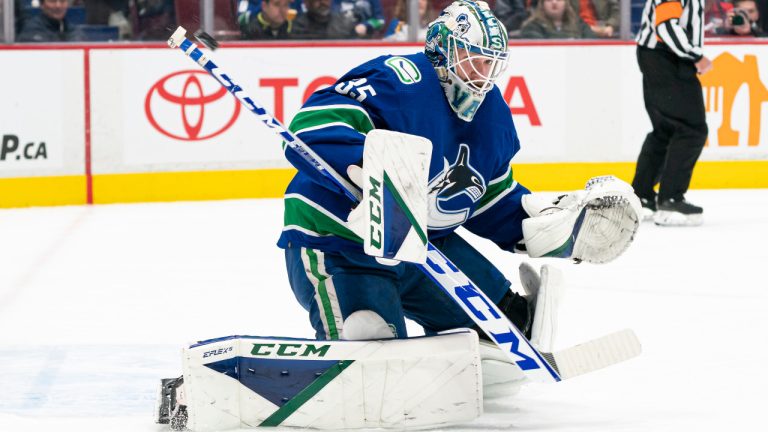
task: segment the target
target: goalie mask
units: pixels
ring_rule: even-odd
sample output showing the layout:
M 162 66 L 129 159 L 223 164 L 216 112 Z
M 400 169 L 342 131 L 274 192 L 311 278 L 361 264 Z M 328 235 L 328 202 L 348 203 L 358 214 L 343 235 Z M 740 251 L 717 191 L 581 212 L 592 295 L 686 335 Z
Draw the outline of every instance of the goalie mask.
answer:
M 505 27 L 493 14 L 486 3 L 482 1 L 459 0 L 448 6 L 435 21 L 430 24 L 426 38 L 425 53 L 434 66 L 444 90 L 450 106 L 462 120 L 471 121 L 486 95 L 493 87 L 495 81 L 506 68 L 508 58 L 507 45 L 508 37 Z

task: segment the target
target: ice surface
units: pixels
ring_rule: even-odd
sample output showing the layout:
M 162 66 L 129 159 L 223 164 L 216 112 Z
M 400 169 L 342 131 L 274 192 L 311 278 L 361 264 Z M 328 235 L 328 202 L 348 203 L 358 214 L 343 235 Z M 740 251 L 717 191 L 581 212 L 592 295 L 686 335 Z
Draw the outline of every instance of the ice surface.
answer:
M 180 371 L 180 348 L 187 342 L 232 334 L 275 335 L 309 337 L 313 334 L 304 313 L 293 298 L 284 273 L 282 252 L 274 246 L 283 221 L 281 200 L 242 200 L 209 202 L 87 206 L 0 210 L 0 431 L 163 431 L 151 421 L 158 378 L 176 376 Z M 688 198 L 705 208 L 705 224 L 697 228 L 664 228 L 645 223 L 627 254 L 607 265 L 574 264 L 553 260 L 530 260 L 536 266 L 549 261 L 563 270 L 567 286 L 557 347 L 563 348 L 625 327 L 634 328 L 644 346 L 642 356 L 623 364 L 557 384 L 527 386 L 517 396 L 485 402 L 486 415 L 469 424 L 448 429 L 456 431 L 679 431 L 766 430 L 768 398 L 768 282 L 768 190 L 690 191 Z M 517 284 L 517 267 L 523 256 L 504 253 L 485 240 L 471 239 Z

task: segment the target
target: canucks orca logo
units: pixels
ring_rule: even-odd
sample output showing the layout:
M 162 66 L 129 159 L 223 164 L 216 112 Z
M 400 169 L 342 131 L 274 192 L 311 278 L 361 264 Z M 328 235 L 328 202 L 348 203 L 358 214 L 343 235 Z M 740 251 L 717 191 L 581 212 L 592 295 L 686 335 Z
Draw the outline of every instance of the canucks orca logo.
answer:
M 453 165 L 448 166 L 448 161 L 444 159 L 445 169 L 429 182 L 429 213 L 428 228 L 433 229 L 443 229 L 453 227 L 464 223 L 468 218 L 471 209 L 483 195 L 486 189 L 485 181 L 478 171 L 473 168 L 470 163 L 470 150 L 468 144 L 461 144 L 457 158 Z
M 456 18 L 456 25 L 455 32 L 456 36 L 462 36 L 469 31 L 471 25 L 468 18 L 467 14 L 463 13 Z

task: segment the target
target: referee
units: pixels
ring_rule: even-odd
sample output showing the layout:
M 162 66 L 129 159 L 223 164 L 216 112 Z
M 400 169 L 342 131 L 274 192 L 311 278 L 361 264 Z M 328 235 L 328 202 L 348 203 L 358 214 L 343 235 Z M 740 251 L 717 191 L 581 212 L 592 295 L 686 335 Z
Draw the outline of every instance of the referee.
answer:
M 636 38 L 638 63 L 643 76 L 643 91 L 645 104 L 653 129 L 646 137 L 639 155 L 632 185 L 643 205 L 645 218 L 654 220 L 657 225 L 699 225 L 702 221 L 703 209 L 686 201 L 684 195 L 688 189 L 694 167 L 706 141 L 708 133 L 702 88 L 697 76 L 711 70 L 711 62 L 702 52 L 704 16 L 704 0 L 646 0 L 640 29 Z M 658 182 L 659 186 L 658 197 L 653 188 Z

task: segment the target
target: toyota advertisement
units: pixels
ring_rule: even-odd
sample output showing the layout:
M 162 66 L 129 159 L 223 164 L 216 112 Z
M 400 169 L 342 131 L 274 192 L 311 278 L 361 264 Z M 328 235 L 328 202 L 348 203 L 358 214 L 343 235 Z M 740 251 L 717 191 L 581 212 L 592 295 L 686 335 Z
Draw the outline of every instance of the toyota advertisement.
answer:
M 95 120 L 92 125 L 93 170 L 95 174 L 113 173 L 231 169 L 284 168 L 289 166 L 282 153 L 279 139 L 210 76 L 189 59 L 170 50 L 100 50 L 91 52 L 91 109 Z M 327 61 L 328 49 L 265 49 L 218 50 L 215 58 L 222 65 L 227 65 L 232 76 L 248 93 L 261 102 L 282 121 L 290 120 L 306 98 L 317 89 L 331 84 L 349 68 L 377 53 L 374 48 L 339 48 L 333 50 L 339 61 Z M 401 52 L 411 52 L 412 48 L 397 48 Z
M 242 106 L 236 99 L 229 97 L 227 90 L 210 78 L 206 72 L 198 70 L 185 70 L 164 76 L 149 89 L 145 98 L 144 112 L 148 121 L 156 131 L 169 138 L 182 141 L 200 141 L 212 139 L 226 132 L 237 120 Z

